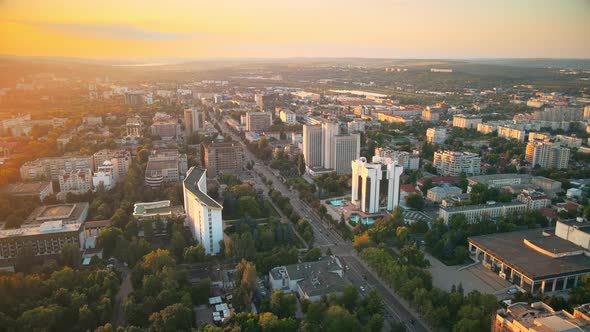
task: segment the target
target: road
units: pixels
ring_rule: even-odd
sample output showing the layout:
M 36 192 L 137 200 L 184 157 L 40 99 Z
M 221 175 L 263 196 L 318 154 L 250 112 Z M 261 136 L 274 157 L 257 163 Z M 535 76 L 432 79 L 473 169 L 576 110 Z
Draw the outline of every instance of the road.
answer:
M 425 332 L 431 330 L 420 319 L 417 315 L 411 313 L 409 309 L 401 304 L 401 299 L 361 261 L 350 241 L 345 240 L 307 204 L 299 198 L 298 192 L 289 188 L 273 173 L 269 167 L 255 157 L 246 147 L 245 143 L 223 123 L 218 121 L 217 123 L 225 133 L 231 135 L 232 139 L 242 144 L 246 162 L 254 161 L 254 170 L 268 179 L 272 181 L 272 187 L 290 200 L 294 210 L 299 212 L 305 219 L 309 220 L 314 232 L 315 243 L 324 252 L 329 248 L 333 254 L 342 259 L 345 265 L 350 267 L 346 273 L 348 279 L 357 286 L 365 288 L 365 292 L 360 291 L 363 294 L 374 288 L 383 296 L 386 322 L 396 321 L 405 323 L 407 330 L 413 332 Z
M 125 311 L 124 313 L 123 306 L 124 302 L 128 296 L 133 290 L 131 282 L 131 270 L 126 266 L 121 263 L 116 263 L 117 268 L 121 273 L 123 280 L 114 300 L 113 323 L 114 327 L 124 326 L 126 321 Z

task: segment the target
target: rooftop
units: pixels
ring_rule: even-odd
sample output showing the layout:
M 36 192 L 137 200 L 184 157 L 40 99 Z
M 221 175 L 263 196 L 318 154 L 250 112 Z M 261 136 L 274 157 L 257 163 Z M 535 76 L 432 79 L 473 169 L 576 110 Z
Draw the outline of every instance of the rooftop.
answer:
M 454 206 L 450 207 L 442 207 L 439 209 L 449 212 L 467 211 L 472 210 L 483 209 L 490 208 L 501 207 L 520 206 L 518 205 L 526 206 L 526 203 L 518 202 L 498 203 L 494 202 L 494 203 L 475 205 Z
M 79 220 L 85 218 L 89 207 L 89 203 L 85 202 L 81 203 L 61 204 L 41 206 L 35 209 L 29 216 L 23 225 L 32 225 L 41 223 L 45 221 L 62 220 L 65 224 L 72 223 L 82 222 L 85 220 Z
M 182 213 L 184 207 L 180 206 L 171 206 L 171 202 L 168 200 L 162 201 L 143 203 L 138 203 L 134 204 L 134 209 L 133 216 L 138 217 L 163 216 L 178 214 Z
M 1 188 L 0 189 L 0 193 L 6 193 L 14 195 L 39 195 L 40 192 L 44 190 L 49 186 L 51 186 L 51 182 L 26 182 L 20 183 L 9 184 Z
M 223 208 L 220 204 L 199 189 L 198 185 L 198 181 L 206 175 L 206 170 L 194 167 L 191 167 L 187 173 L 186 177 L 183 183 L 186 190 L 190 191 L 192 193 L 203 203 L 210 207 L 219 208 Z
M 523 273 L 529 278 L 536 280 L 577 273 L 585 273 L 590 272 L 590 258 L 583 254 L 575 254 L 577 250 L 583 252 L 582 248 L 552 234 L 553 229 L 547 230 L 536 229 L 531 230 L 476 236 L 468 238 L 469 242 L 488 252 L 507 265 L 515 268 Z M 572 255 L 559 257 L 555 255 L 572 253 Z M 535 245 L 538 249 L 533 248 Z
M 0 230 L 0 239 L 7 238 L 48 234 L 70 232 L 79 232 L 80 228 L 82 227 L 82 223 L 74 223 L 66 224 L 59 220 L 54 221 L 49 221 L 36 225 L 36 227 L 26 227 L 15 229 Z

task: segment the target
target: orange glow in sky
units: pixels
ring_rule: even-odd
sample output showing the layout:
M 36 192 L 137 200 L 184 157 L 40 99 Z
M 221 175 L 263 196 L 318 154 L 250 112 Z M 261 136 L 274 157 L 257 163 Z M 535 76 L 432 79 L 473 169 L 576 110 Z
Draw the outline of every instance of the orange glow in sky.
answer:
M 551 57 L 590 58 L 590 0 L 500 0 L 490 1 L 468 0 L 338 0 L 307 0 L 287 1 L 265 0 L 206 0 L 126 1 L 62 0 L 54 1 L 32 0 L 0 0 L 0 54 L 105 58 L 133 58 L 290 57 L 349 57 L 440 58 L 506 57 Z

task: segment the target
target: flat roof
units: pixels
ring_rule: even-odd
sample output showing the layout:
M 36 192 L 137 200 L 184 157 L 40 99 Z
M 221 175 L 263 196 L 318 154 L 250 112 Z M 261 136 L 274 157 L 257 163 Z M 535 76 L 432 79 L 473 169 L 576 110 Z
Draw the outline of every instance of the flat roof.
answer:
M 192 193 L 202 202 L 210 207 L 219 208 L 223 208 L 219 203 L 210 197 L 199 189 L 197 184 L 200 179 L 205 176 L 206 170 L 194 167 L 191 167 L 188 172 L 184 181 L 184 187 Z
M 510 202 L 506 203 L 497 203 L 491 204 L 469 205 L 461 206 L 443 207 L 439 208 L 448 212 L 450 212 L 465 211 L 489 208 L 493 208 L 511 206 L 517 206 L 519 205 L 526 206 L 526 203 L 518 202 Z
M 79 203 L 47 205 L 38 207 L 31 213 L 23 224 L 26 225 L 38 224 L 44 221 L 61 220 L 65 223 L 77 222 L 80 217 L 87 212 L 89 206 L 89 202 L 82 202 Z
M 577 246 L 568 241 L 551 234 L 554 229 L 545 230 L 541 229 L 530 230 L 468 237 L 468 241 L 493 256 L 497 259 L 521 272 L 530 279 L 536 280 L 572 274 L 590 272 L 590 258 L 583 254 L 561 257 L 552 257 L 537 251 L 525 244 L 525 240 L 547 251 L 555 254 L 583 250 L 583 248 Z
M 9 184 L 1 188 L 0 189 L 0 193 L 6 193 L 16 195 L 39 195 L 41 191 L 45 190 L 49 186 L 51 186 L 51 182 L 47 181 L 40 182 L 23 182 L 19 183 Z
M 0 239 L 13 238 L 18 237 L 39 235 L 72 232 L 79 232 L 82 226 L 82 223 L 75 223 L 65 224 L 60 221 L 51 221 L 40 224 L 38 224 L 37 227 L 26 227 L 15 229 L 10 229 L 0 230 Z

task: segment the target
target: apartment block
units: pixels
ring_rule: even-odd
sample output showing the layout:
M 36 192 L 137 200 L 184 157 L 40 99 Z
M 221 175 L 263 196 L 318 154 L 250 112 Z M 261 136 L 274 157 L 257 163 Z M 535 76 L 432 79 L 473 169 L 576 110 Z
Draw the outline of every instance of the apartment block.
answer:
M 434 144 L 444 144 L 447 138 L 447 129 L 443 127 L 438 127 L 434 128 L 428 128 L 426 133 L 427 141 L 428 142 Z
M 460 114 L 456 115 L 454 115 L 453 120 L 453 127 L 455 127 L 467 129 L 477 129 L 478 124 L 482 122 L 482 118 L 478 116 L 471 116 Z
M 92 158 L 93 158 L 94 170 L 95 172 L 99 170 L 99 167 L 103 166 L 105 161 L 111 162 L 110 163 L 113 168 L 113 174 L 115 182 L 119 183 L 124 181 L 126 175 L 130 167 L 132 162 L 132 158 L 130 152 L 126 150 L 120 149 L 118 150 L 104 149 L 95 153 Z
M 272 113 L 268 112 L 246 112 L 246 131 L 252 131 L 256 132 L 263 131 L 269 129 L 272 125 Z
M 444 151 L 439 151 L 434 153 L 434 165 L 437 169 L 438 173 L 445 176 L 458 176 L 462 174 L 471 175 L 479 175 L 481 171 L 481 160 L 480 156 L 474 153 L 451 151 L 446 150 Z
M 204 146 L 205 156 L 204 154 L 205 165 L 209 176 L 214 176 L 243 169 L 244 159 L 244 152 L 242 146 L 236 142 L 215 142 Z

